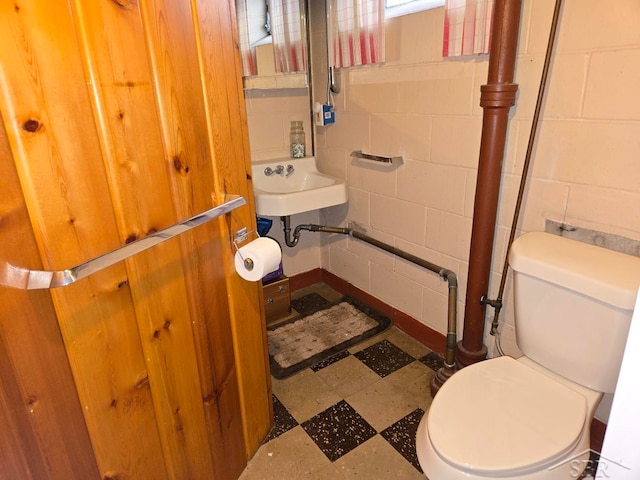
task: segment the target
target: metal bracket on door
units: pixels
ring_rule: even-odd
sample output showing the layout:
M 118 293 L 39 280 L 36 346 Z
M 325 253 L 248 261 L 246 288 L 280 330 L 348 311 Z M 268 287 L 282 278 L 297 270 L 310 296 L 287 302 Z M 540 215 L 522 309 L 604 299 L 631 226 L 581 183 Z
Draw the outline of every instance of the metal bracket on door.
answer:
M 54 271 L 47 271 L 31 270 L 14 266 L 6 262 L 0 266 L 0 285 L 24 290 L 45 289 L 67 286 L 152 247 L 210 221 L 246 204 L 245 197 L 234 195 L 227 195 L 224 203 L 180 222 L 116 249 L 69 269 Z

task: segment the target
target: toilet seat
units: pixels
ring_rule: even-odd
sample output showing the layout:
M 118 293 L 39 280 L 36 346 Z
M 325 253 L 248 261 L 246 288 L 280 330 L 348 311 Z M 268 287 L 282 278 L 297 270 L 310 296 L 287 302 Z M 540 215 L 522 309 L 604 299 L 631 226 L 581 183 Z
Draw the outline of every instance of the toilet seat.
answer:
M 441 389 L 431 405 L 427 419 L 428 435 L 434 450 L 443 461 L 455 468 L 476 475 L 488 475 L 494 477 L 511 477 L 553 466 L 562 457 L 572 450 L 580 440 L 586 424 L 588 407 L 584 396 L 544 374 L 510 357 L 501 357 L 470 365 L 452 376 Z

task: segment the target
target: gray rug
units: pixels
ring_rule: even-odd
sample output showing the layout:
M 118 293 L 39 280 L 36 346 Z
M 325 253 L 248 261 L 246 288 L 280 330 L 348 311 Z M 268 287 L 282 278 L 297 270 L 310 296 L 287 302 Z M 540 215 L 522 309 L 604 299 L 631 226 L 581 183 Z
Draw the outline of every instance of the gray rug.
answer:
M 282 379 L 292 375 L 383 331 L 391 325 L 390 319 L 354 298 L 347 296 L 331 306 L 306 316 L 299 316 L 268 329 L 268 339 L 271 373 L 275 378 Z

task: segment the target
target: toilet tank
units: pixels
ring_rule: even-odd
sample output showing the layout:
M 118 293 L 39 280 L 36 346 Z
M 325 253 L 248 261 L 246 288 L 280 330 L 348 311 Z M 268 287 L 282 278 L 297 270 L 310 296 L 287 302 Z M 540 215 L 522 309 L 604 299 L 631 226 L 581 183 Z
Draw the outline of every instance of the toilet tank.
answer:
M 548 369 L 586 387 L 602 392 L 614 392 L 636 297 L 640 283 L 640 258 L 543 232 L 531 232 L 521 236 L 513 242 L 509 255 L 509 262 L 514 272 L 514 300 L 517 343 L 523 354 Z

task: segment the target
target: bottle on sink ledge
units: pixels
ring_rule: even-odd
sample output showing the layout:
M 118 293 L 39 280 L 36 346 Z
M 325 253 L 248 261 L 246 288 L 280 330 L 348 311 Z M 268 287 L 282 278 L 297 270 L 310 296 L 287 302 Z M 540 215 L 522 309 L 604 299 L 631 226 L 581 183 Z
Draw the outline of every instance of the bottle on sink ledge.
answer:
M 291 158 L 301 158 L 305 157 L 305 134 L 303 128 L 303 121 L 291 121 L 290 138 L 290 150 Z

